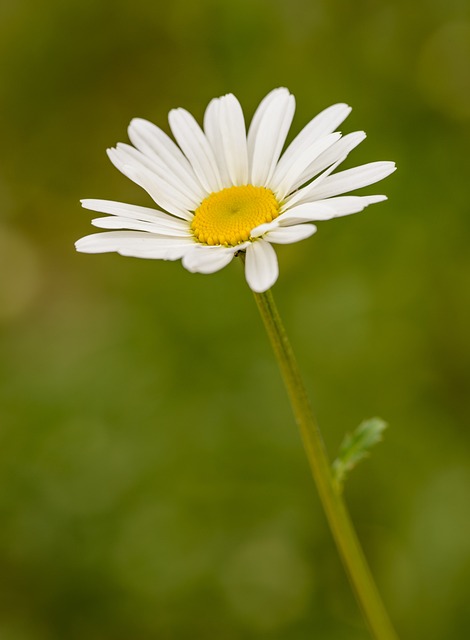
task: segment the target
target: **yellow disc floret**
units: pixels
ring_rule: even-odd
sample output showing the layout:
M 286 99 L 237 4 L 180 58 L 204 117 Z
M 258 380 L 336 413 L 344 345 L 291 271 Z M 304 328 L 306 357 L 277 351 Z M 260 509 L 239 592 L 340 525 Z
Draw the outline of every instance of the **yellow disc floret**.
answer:
M 211 194 L 205 198 L 195 212 L 191 227 L 193 234 L 199 242 L 209 245 L 216 245 L 235 246 L 248 240 L 253 229 L 261 224 L 270 222 L 279 215 L 279 204 L 271 190 L 264 187 L 246 185 L 244 186 L 233 186 Z

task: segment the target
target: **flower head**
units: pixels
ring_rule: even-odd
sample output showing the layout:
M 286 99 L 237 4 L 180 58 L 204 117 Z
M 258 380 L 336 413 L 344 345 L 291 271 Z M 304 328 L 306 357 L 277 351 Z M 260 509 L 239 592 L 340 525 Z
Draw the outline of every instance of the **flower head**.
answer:
M 90 199 L 81 201 L 85 208 L 111 215 L 92 220 L 94 226 L 112 230 L 87 236 L 76 242 L 76 250 L 87 253 L 117 252 L 126 256 L 171 260 L 181 259 L 185 268 L 192 272 L 211 273 L 223 268 L 240 252 L 246 253 L 245 270 L 247 282 L 254 292 L 264 292 L 274 284 L 278 276 L 278 262 L 272 244 L 288 244 L 307 238 L 317 231 L 313 223 L 358 212 L 370 204 L 385 200 L 387 196 L 346 196 L 340 195 L 380 181 L 395 170 L 394 162 L 375 162 L 332 174 L 334 170 L 365 137 L 365 132 L 356 132 L 343 136 L 335 130 L 352 110 L 345 104 L 336 104 L 323 111 L 307 124 L 282 154 L 283 147 L 294 115 L 295 100 L 286 88 L 272 90 L 263 100 L 255 113 L 247 133 L 242 109 L 237 99 L 231 94 L 212 100 L 205 111 L 203 130 L 190 113 L 180 108 L 169 113 L 169 124 L 177 144 L 160 129 L 146 120 L 133 119 L 127 131 L 133 146 L 120 143 L 108 152 L 111 161 L 122 173 L 146 190 L 161 210 L 111 201 Z

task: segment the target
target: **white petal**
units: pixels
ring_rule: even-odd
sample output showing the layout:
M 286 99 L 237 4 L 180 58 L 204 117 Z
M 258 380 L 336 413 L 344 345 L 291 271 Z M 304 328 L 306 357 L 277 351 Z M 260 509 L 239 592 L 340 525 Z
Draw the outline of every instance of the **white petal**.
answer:
M 109 214 L 162 225 L 177 230 L 184 230 L 188 229 L 188 221 L 180 219 L 158 210 L 151 208 L 111 201 L 96 199 L 84 199 L 80 201 L 84 208 L 98 212 Z
M 237 99 L 231 93 L 220 98 L 212 100 L 207 107 L 204 117 L 204 129 L 215 155 L 221 177 L 223 188 L 235 185 L 243 185 L 248 183 L 248 159 L 245 123 L 242 109 Z
M 331 175 L 324 179 L 320 185 L 313 191 L 312 195 L 317 199 L 328 198 L 342 193 L 346 193 L 375 183 L 385 178 L 396 170 L 395 162 L 382 161 L 370 163 Z
M 289 244 L 303 240 L 309 237 L 315 233 L 317 229 L 315 225 L 309 224 L 301 224 L 297 225 L 274 229 L 268 232 L 264 237 L 268 243 Z
M 264 97 L 257 108 L 250 124 L 247 137 L 248 154 L 251 159 L 252 156 L 259 127 L 264 115 L 270 104 L 281 95 L 289 96 L 289 92 L 286 88 L 282 87 L 273 90 Z
M 251 183 L 257 186 L 267 186 L 274 172 L 293 118 L 295 107 L 295 98 L 285 90 L 274 94 L 273 98 L 267 103 L 256 123 L 256 133 L 249 149 L 250 151 Z
M 171 129 L 176 140 L 190 162 L 194 171 L 204 188 L 210 193 L 220 190 L 222 187 L 221 178 L 213 151 L 206 137 L 194 118 L 190 113 L 180 108 L 170 111 L 169 116 L 169 121 Z
M 309 221 L 321 221 L 352 214 L 362 211 L 367 206 L 387 199 L 386 196 L 378 195 L 376 196 L 344 196 L 299 204 L 289 209 L 280 215 L 277 219 L 279 226 L 288 226 Z
M 219 117 L 220 131 L 226 164 L 231 181 L 233 185 L 243 185 L 248 183 L 248 161 L 246 135 L 245 123 L 242 109 L 239 102 L 232 94 L 228 94 L 220 99 L 219 106 Z
M 341 196 L 329 198 L 322 200 L 315 201 L 315 204 L 329 207 L 334 213 L 333 217 L 341 217 L 359 212 L 366 208 L 367 206 L 387 200 L 387 196 L 383 195 L 374 195 L 370 196 Z M 315 220 L 324 220 L 329 218 L 324 217 L 315 218 Z
M 280 214 L 276 220 L 279 226 L 285 227 L 311 221 L 328 219 L 328 216 L 333 217 L 334 210 L 324 202 L 318 204 L 314 202 L 297 205 Z
M 148 121 L 138 118 L 134 118 L 131 122 L 128 129 L 129 138 L 136 148 L 173 174 L 175 180 L 177 179 L 183 191 L 196 200 L 201 201 L 210 193 L 203 189 L 187 159 L 175 143 L 160 128 Z
M 220 99 L 216 98 L 211 100 L 206 109 L 204 115 L 204 131 L 214 153 L 221 178 L 221 184 L 224 189 L 232 185 L 225 158 L 224 145 L 220 130 L 220 119 L 219 115 L 220 109 Z
M 344 159 L 345 158 L 340 158 L 338 161 L 329 167 L 318 176 L 310 183 L 304 187 L 294 192 L 285 198 L 282 206 L 283 212 L 290 208 L 304 202 L 311 202 L 315 200 L 315 196 L 311 197 L 310 194 L 315 192 L 318 186 L 327 176 L 331 174 Z
M 157 236 L 148 233 L 136 231 L 112 231 L 89 235 L 80 239 L 75 244 L 77 251 L 87 253 L 95 253 L 116 252 L 122 255 L 137 257 L 174 260 L 179 258 L 194 247 L 194 239 Z
M 301 177 L 307 167 L 322 153 L 340 139 L 341 133 L 333 133 L 319 139 L 301 151 L 299 151 L 298 157 L 292 158 L 290 162 L 282 165 L 279 163 L 270 184 L 271 189 L 275 192 L 279 200 L 283 200 L 285 196 L 303 183 L 303 181 Z
M 307 124 L 291 143 L 286 150 L 279 161 L 278 171 L 282 172 L 285 166 L 290 164 L 293 159 L 313 144 L 319 139 L 331 133 L 344 121 L 351 111 L 351 107 L 345 104 L 340 103 L 331 106 L 321 112 Z
M 223 247 L 207 247 L 199 245 L 184 255 L 182 263 L 185 268 L 189 271 L 207 274 L 215 272 L 223 268 L 230 263 L 233 258 L 235 253 L 235 249 L 230 249 Z
M 265 291 L 271 287 L 277 280 L 279 271 L 276 253 L 270 244 L 261 239 L 249 244 L 246 250 L 245 274 L 247 282 L 251 289 L 255 292 L 260 293 Z
M 193 215 L 190 211 L 189 204 L 183 200 L 181 194 L 175 189 L 158 178 L 156 174 L 131 157 L 122 149 L 109 149 L 107 152 L 112 163 L 126 176 L 144 189 L 152 198 L 155 202 L 175 216 L 188 220 L 192 219 Z
M 185 186 L 172 172 L 157 159 L 151 158 L 147 156 L 132 146 L 119 142 L 116 146 L 115 153 L 120 159 L 122 163 L 136 166 L 138 168 L 142 167 L 151 173 L 159 187 L 167 198 L 172 198 L 180 207 L 190 211 L 195 209 L 200 205 L 200 200 L 189 190 Z
M 331 165 L 336 164 L 336 166 L 345 160 L 349 153 L 367 137 L 364 131 L 358 131 L 346 135 L 339 140 L 320 155 L 309 165 L 301 176 L 298 184 L 301 185 L 308 181 Z
M 250 238 L 254 239 L 262 236 L 272 229 L 276 229 L 279 227 L 278 220 L 276 219 L 268 223 L 264 223 L 260 225 L 251 230 L 250 234 Z
M 284 210 L 300 204 L 311 202 L 337 195 L 338 194 L 357 189 L 374 183 L 386 177 L 395 171 L 395 163 L 391 162 L 377 162 L 364 165 L 332 175 L 330 175 L 345 158 L 341 157 L 331 166 L 309 184 L 286 198 L 284 204 Z
M 133 246 L 125 246 L 117 251 L 118 254 L 123 256 L 140 258 L 145 259 L 157 259 L 173 261 L 183 258 L 186 252 L 192 248 L 187 245 L 172 246 L 166 245 L 164 246 L 157 246 L 146 248 L 141 248 Z
M 176 229 L 160 221 L 154 222 L 145 222 L 129 218 L 117 216 L 106 216 L 108 217 L 97 218 L 92 220 L 92 224 L 97 227 L 107 229 L 122 229 L 144 231 L 168 237 L 190 237 L 193 235 L 188 225 L 185 229 Z

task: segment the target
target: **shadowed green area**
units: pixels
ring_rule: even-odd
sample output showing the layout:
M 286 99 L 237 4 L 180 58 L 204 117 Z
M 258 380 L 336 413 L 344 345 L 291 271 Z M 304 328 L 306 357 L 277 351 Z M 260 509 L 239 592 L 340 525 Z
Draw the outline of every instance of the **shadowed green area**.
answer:
M 468 179 L 470 100 L 470 10 L 463 0 L 400 1 L 203 0 L 199 2 L 4 0 L 0 5 L 0 102 L 2 137 L 0 164 L 0 640 L 131 640 L 172 639 L 366 640 L 367 636 L 321 512 L 281 381 L 253 300 L 237 261 L 213 276 L 191 275 L 178 263 L 76 254 L 73 241 L 91 232 L 91 212 L 80 209 L 78 199 L 91 196 L 151 206 L 148 196 L 114 169 L 103 152 L 118 141 L 127 141 L 126 126 L 133 116 L 148 118 L 167 130 L 167 112 L 182 105 L 200 119 L 210 98 L 233 91 L 250 118 L 261 98 L 273 87 L 286 85 L 298 99 L 291 136 L 323 107 L 346 101 L 355 108 L 341 130 L 366 130 L 369 138 L 349 156 L 346 167 L 376 160 L 396 160 L 399 170 L 385 182 L 362 193 L 386 193 L 390 200 L 348 218 L 319 224 L 318 235 L 299 244 L 278 247 L 281 274 L 274 291 L 333 459 L 343 438 L 364 419 L 378 414 L 390 424 L 383 441 L 346 481 L 345 495 L 375 576 L 401 637 L 416 640 L 460 640 L 470 635 L 468 587 L 470 577 L 469 450 L 470 277 Z

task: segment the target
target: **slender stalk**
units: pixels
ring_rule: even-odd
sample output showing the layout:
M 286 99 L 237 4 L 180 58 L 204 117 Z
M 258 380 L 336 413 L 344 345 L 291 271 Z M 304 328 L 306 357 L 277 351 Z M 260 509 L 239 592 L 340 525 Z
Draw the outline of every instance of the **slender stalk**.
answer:
M 255 293 L 255 298 L 275 354 L 286 386 L 296 420 L 299 426 L 310 467 L 334 538 L 358 601 L 373 637 L 377 640 L 398 640 L 371 574 L 343 499 L 334 486 L 330 465 L 321 434 L 315 420 L 305 388 L 291 347 L 270 290 L 265 293 Z

